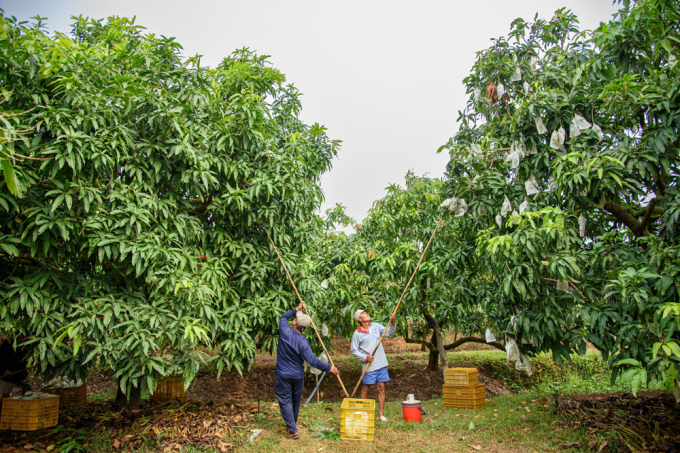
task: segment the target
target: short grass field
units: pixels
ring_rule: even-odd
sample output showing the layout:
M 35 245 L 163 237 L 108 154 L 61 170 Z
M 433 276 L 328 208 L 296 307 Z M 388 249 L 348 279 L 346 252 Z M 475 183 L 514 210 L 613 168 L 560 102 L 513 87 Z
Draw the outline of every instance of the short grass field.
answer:
M 521 394 L 508 397 L 496 397 L 489 401 L 486 408 L 478 410 L 450 409 L 444 407 L 441 399 L 427 401 L 422 405 L 427 414 L 421 424 L 403 422 L 400 402 L 386 403 L 386 416 L 390 420 L 385 423 L 376 420 L 374 442 L 333 440 L 339 430 L 340 404 L 310 404 L 301 408 L 299 423 L 304 427 L 299 440 L 288 440 L 283 437 L 284 426 L 273 417 L 266 422 L 255 424 L 265 429 L 256 444 L 244 446 L 244 451 L 260 451 L 283 452 L 293 451 L 316 452 L 436 452 L 466 451 L 509 452 L 556 451 L 566 445 L 579 442 L 585 434 L 576 430 L 561 429 L 552 406 L 543 407 L 548 402 L 530 398 L 526 395 Z M 328 431 L 320 432 L 321 426 L 332 429 L 332 433 Z

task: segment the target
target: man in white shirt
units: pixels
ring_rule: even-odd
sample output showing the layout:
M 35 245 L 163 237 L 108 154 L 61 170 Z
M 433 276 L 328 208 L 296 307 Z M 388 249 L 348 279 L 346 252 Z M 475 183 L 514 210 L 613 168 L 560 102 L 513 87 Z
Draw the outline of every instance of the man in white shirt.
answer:
M 351 354 L 362 363 L 362 369 L 369 366 L 362 380 L 363 385 L 361 395 L 361 399 L 366 399 L 369 391 L 373 385 L 377 385 L 379 406 L 379 419 L 384 422 L 389 420 L 384 416 L 385 392 L 385 383 L 390 381 L 387 369 L 388 364 L 382 343 L 372 356 L 372 354 L 386 327 L 376 323 L 371 323 L 371 317 L 362 309 L 358 309 L 353 316 L 358 325 L 358 329 L 354 332 L 351 343 Z M 396 333 L 396 315 L 392 314 L 390 318 L 390 324 L 384 336 L 391 337 Z

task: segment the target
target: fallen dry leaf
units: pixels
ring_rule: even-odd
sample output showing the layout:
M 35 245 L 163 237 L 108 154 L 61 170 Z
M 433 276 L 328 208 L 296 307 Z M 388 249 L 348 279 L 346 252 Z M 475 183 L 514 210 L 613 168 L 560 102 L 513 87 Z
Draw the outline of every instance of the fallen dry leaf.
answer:
M 528 412 L 530 412 L 530 409 L 527 407 L 523 408 Z
M 465 414 L 455 414 L 456 417 L 465 416 Z
M 566 449 L 578 447 L 580 446 L 580 443 L 576 442 L 572 442 L 572 443 L 565 444 L 561 446 L 562 449 Z
M 480 451 L 482 450 L 482 447 L 479 445 L 467 445 L 471 448 L 475 450 Z
M 603 442 L 600 446 L 598 450 L 598 452 L 601 452 L 606 446 L 607 448 L 608 442 L 604 441 L 606 442 Z
M 457 439 L 460 441 L 464 441 L 465 439 L 465 437 L 463 436 L 461 436 Z
M 561 428 L 553 428 L 555 429 L 551 430 L 551 433 L 555 433 L 556 432 L 561 431 Z
M 32 444 L 27 444 L 22 447 L 27 450 L 32 450 L 34 448 Z
M 121 444 L 119 440 L 115 439 L 113 439 L 112 444 L 113 448 L 118 449 L 119 449 Z

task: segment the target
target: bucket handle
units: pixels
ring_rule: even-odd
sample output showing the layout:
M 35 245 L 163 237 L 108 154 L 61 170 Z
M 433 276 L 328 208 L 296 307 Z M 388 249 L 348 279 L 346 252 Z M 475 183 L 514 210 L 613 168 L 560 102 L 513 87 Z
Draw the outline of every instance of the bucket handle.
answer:
M 422 415 L 428 415 L 424 410 L 422 407 L 423 406 L 418 406 L 420 410 Z

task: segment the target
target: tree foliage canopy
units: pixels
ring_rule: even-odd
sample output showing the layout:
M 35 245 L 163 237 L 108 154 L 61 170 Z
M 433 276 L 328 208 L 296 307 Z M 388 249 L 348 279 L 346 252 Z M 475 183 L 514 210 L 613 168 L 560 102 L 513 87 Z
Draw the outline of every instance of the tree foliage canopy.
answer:
M 316 269 L 318 280 L 326 279 L 327 289 L 316 293 L 314 301 L 321 317 L 345 336 L 350 336 L 357 326 L 351 317 L 357 308 L 367 309 L 377 322 L 385 322 L 394 309 L 418 263 L 422 253 L 443 213 L 440 207 L 443 188 L 443 180 L 416 176 L 409 172 L 406 176 L 404 186 L 393 184 L 388 187 L 386 196 L 374 203 L 363 223 L 355 225 L 356 234 L 348 235 L 328 231 L 312 253 L 318 263 Z M 461 226 L 459 220 L 447 211 L 408 290 L 404 295 L 398 316 L 398 333 L 409 342 L 422 344 L 430 350 L 430 366 L 436 370 L 438 357 L 445 359 L 443 339 L 441 333 L 442 329 L 453 329 L 465 335 L 477 334 L 487 323 L 483 312 L 473 299 L 468 297 L 470 289 L 462 273 L 475 250 L 473 245 L 468 248 L 451 245 L 460 243 Z M 348 224 L 352 219 L 343 218 L 343 209 L 339 207 L 328 214 L 328 221 Z M 424 334 L 432 332 L 431 340 L 423 339 Z
M 314 214 L 323 199 L 318 178 L 329 169 L 340 143 L 329 139 L 320 125 L 307 126 L 298 117 L 301 107 L 298 91 L 262 56 L 241 48 L 212 69 L 200 66 L 200 56 L 180 59 L 181 45 L 172 39 L 142 33 L 144 28 L 125 18 L 110 17 L 107 22 L 75 17 L 72 36 L 44 33 L 40 19 L 34 25 L 20 24 L 12 18 L 0 18 L 0 100 L 5 136 L 1 150 L 5 179 L 0 185 L 0 209 L 4 216 L 0 229 L 0 314 L 3 324 L 29 335 L 41 369 L 47 376 L 64 373 L 84 379 L 90 366 L 105 363 L 115 371 L 123 389 L 154 389 L 158 377 L 180 373 L 188 385 L 205 358 L 200 346 L 213 348 L 217 370 L 248 367 L 258 346 L 270 351 L 274 347 L 279 315 L 293 304 L 293 296 L 260 223 L 266 223 L 295 276 L 322 220 Z
M 672 390 L 680 360 L 680 333 L 678 221 L 680 197 L 678 178 L 680 71 L 676 58 L 680 50 L 680 4 L 673 0 L 625 1 L 615 19 L 592 32 L 579 31 L 577 18 L 567 10 L 558 10 L 552 20 L 514 21 L 508 39 L 496 39 L 491 47 L 479 52 L 471 74 L 464 80 L 470 97 L 465 110 L 460 113 L 460 130 L 444 148 L 450 152 L 447 192 L 466 198 L 472 214 L 462 221 L 471 232 L 458 248 L 477 248 L 466 269 L 468 285 L 493 321 L 496 331 L 516 339 L 526 352 L 551 350 L 557 360 L 569 359 L 571 351 L 585 352 L 587 340 L 600 349 L 613 367 L 612 380 L 625 370 L 634 390 L 653 378 L 663 379 Z

